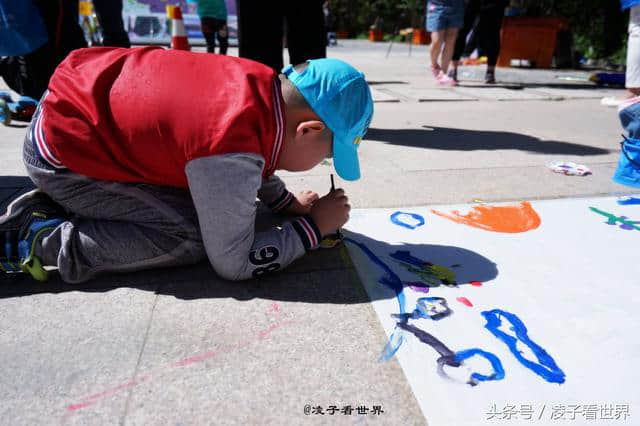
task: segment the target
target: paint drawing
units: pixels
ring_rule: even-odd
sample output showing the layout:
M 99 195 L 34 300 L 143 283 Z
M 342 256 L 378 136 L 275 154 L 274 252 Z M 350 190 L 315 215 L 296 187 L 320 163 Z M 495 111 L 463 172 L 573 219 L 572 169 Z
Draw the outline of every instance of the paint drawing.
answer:
M 640 374 L 636 366 L 640 359 L 640 342 L 627 336 L 635 335 L 640 323 L 633 314 L 640 303 L 640 295 L 629 276 L 640 276 L 637 258 L 637 240 L 632 232 L 611 232 L 603 223 L 629 230 L 638 229 L 631 201 L 624 216 L 617 213 L 621 205 L 615 197 L 604 198 L 524 202 L 514 204 L 419 207 L 401 211 L 423 218 L 428 225 L 408 230 L 389 219 L 396 210 L 378 209 L 352 211 L 352 219 L 345 228 L 346 246 L 388 339 L 381 349 L 379 361 L 399 361 L 427 420 L 434 425 L 466 425 L 485 424 L 482 416 L 493 404 L 523 401 L 535 401 L 549 405 L 597 400 L 625 403 L 640 402 L 634 390 Z M 625 265 L 614 268 L 603 265 Z
M 589 207 L 590 210 L 604 217 L 608 220 L 605 223 L 609 225 L 614 225 L 614 226 L 619 224 L 619 228 L 625 230 L 640 230 L 640 221 L 636 221 L 630 220 L 625 216 L 617 216 L 613 214 L 606 212 L 594 207 Z
M 500 206 L 483 205 L 477 205 L 473 206 L 471 211 L 465 215 L 456 210 L 448 214 L 435 210 L 430 210 L 437 215 L 449 219 L 458 223 L 493 232 L 512 233 L 518 233 L 530 231 L 539 227 L 541 223 L 540 218 L 529 202 L 526 201 L 516 205 Z

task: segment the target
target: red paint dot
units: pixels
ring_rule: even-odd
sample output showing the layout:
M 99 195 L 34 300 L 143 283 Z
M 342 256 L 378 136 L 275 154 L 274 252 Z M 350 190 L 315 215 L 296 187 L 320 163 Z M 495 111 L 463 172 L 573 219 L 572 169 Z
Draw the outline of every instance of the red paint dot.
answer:
M 482 282 L 478 281 L 472 281 L 471 280 L 470 285 L 478 287 L 482 286 Z
M 465 305 L 469 307 L 473 307 L 473 304 L 467 298 L 463 297 L 459 297 L 455 299 Z

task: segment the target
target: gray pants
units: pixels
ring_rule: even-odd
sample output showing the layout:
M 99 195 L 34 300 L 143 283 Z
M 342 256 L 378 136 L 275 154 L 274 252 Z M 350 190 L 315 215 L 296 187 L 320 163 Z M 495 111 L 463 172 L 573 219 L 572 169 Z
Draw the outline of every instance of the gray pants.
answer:
M 83 282 L 102 272 L 127 272 L 159 267 L 193 264 L 206 258 L 198 223 L 197 214 L 188 190 L 150 185 L 121 183 L 95 180 L 66 170 L 55 169 L 43 161 L 35 150 L 28 131 L 23 150 L 23 158 L 28 173 L 36 186 L 71 213 L 71 218 L 60 225 L 37 245 L 34 252 L 42 261 L 44 265 L 57 266 L 62 279 L 69 283 Z

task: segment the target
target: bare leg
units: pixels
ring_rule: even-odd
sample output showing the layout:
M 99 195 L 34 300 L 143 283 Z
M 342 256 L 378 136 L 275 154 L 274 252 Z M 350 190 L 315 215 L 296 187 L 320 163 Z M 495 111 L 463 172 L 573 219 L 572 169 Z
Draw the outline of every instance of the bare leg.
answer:
M 439 58 L 442 48 L 443 43 L 445 39 L 445 31 L 447 30 L 443 30 L 432 33 L 432 43 L 430 52 L 431 58 L 431 63 L 432 69 L 438 70 L 441 68 L 439 64 Z
M 458 30 L 457 28 L 450 28 L 445 30 L 445 34 L 444 35 L 445 39 L 444 43 L 444 47 L 441 60 L 441 66 L 444 73 L 446 73 L 452 58 L 455 46 Z

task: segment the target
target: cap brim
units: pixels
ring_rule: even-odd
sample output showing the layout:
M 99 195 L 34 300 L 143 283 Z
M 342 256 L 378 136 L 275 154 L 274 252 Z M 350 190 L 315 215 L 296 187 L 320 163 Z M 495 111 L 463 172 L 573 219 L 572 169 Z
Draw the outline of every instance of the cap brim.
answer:
M 352 147 L 352 140 L 345 143 L 337 143 L 334 140 L 333 147 L 333 159 L 334 167 L 338 175 L 344 180 L 353 181 L 360 178 L 360 169 L 356 145 Z

